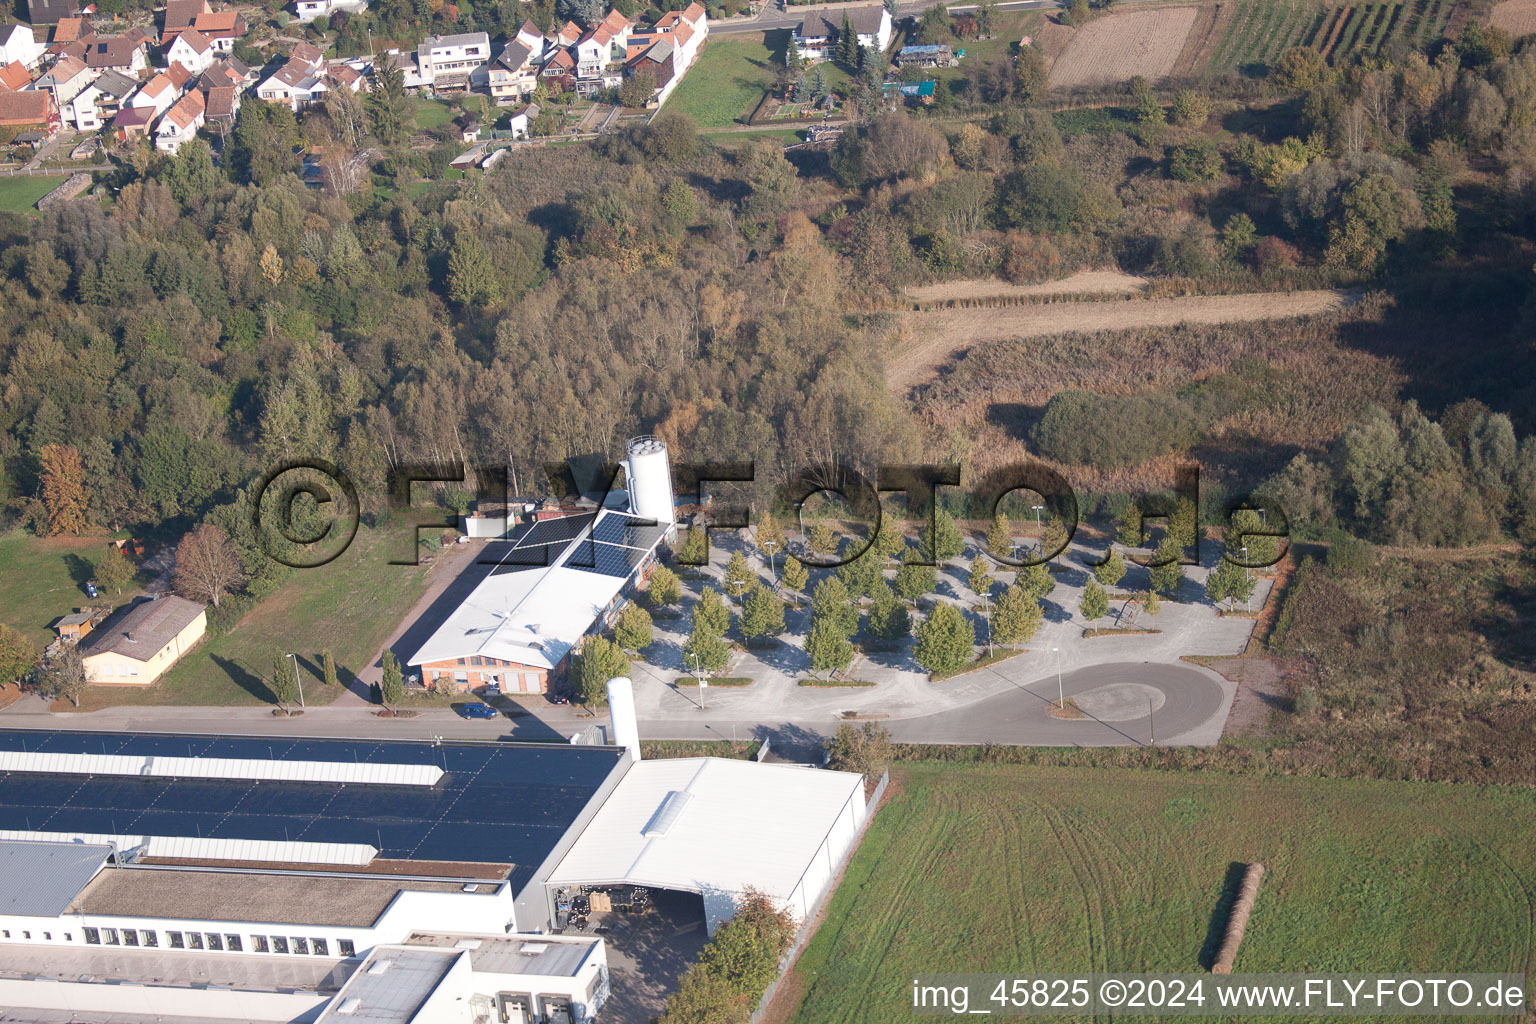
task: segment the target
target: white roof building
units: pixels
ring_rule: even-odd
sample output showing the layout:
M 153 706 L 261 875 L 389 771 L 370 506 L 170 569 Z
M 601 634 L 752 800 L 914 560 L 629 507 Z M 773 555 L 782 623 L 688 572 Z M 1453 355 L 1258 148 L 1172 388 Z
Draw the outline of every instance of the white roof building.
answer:
M 862 775 L 796 766 L 714 758 L 643 760 L 632 765 L 621 782 L 549 877 L 548 886 L 623 884 L 701 893 L 709 931 L 731 916 L 748 886 L 777 900 L 803 922 L 814 911 L 860 832 L 867 813 Z
M 612 509 L 537 522 L 517 535 L 499 563 L 408 661 L 415 666 L 477 657 L 553 671 L 558 669 L 569 653 L 613 606 L 630 579 L 652 561 L 667 529 Z

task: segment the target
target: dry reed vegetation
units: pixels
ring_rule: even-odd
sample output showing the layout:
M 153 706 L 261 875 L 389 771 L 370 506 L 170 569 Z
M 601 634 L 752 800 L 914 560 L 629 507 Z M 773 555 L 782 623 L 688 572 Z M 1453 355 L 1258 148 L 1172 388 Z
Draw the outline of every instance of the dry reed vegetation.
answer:
M 1404 380 L 1388 359 L 1359 350 L 1341 340 L 1341 329 L 1350 323 L 1376 320 L 1384 313 L 1388 300 L 1372 293 L 1351 307 L 1312 317 L 1244 324 L 1149 326 L 1121 330 L 1018 338 L 976 347 L 951 363 L 939 378 L 913 393 L 914 409 L 937 436 L 967 439 L 973 467 L 980 472 L 1034 455 L 1026 441 L 1029 428 L 1053 395 L 1072 388 L 1110 395 L 1187 393 L 1201 388 L 1220 397 L 1220 415 L 1208 425 L 1196 455 L 1211 468 L 1242 476 L 1272 471 L 1299 448 L 1315 448 L 1335 437 L 1372 402 L 1391 404 Z M 1107 472 L 1065 466 L 1073 483 L 1094 491 L 1124 491 L 1166 486 L 1180 453 L 1140 465 Z M 1152 303 L 1086 303 L 1126 310 Z M 951 311 L 986 318 L 985 311 Z

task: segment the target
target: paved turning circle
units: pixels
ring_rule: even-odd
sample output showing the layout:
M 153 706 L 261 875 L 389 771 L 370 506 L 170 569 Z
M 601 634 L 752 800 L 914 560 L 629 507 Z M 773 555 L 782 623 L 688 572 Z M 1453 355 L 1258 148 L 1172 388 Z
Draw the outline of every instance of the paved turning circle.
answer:
M 1060 676 L 1060 690 L 1079 705 L 1085 716 L 1077 719 L 1056 718 L 1049 713 L 1058 698 L 1058 678 L 1054 673 L 1007 692 L 954 711 L 889 723 L 894 738 L 908 742 L 970 743 L 983 742 L 1022 745 L 1080 746 L 1143 745 L 1150 743 L 1215 744 L 1231 703 L 1231 688 L 1224 688 L 1215 673 L 1188 664 L 1114 663 L 1077 669 Z

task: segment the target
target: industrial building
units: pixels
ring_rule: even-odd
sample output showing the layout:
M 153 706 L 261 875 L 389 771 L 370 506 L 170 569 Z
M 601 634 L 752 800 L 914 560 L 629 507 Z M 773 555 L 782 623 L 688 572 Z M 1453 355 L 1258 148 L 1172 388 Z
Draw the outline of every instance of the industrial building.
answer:
M 625 466 L 628 490 L 610 497 L 624 506 L 530 521 L 515 528 L 504 541 L 490 545 L 482 561 L 495 563 L 493 569 L 407 660 L 428 687 L 466 691 L 493 685 L 505 693 L 545 693 L 568 671 L 571 654 L 586 634 L 606 628 L 624 603 L 626 591 L 645 579 L 676 527 L 676 509 L 666 445 L 651 436 L 629 441 Z
M 606 946 L 560 913 L 571 894 L 608 886 L 668 890 L 698 899 L 695 919 L 713 931 L 748 887 L 768 893 L 804 920 L 814 911 L 855 843 L 867 815 L 862 777 L 823 769 L 699 758 L 641 762 L 627 681 L 615 681 L 615 745 L 381 741 L 0 731 L 0 1006 L 69 1009 L 82 1024 L 185 1018 L 213 1021 L 585 1021 L 596 1015 L 610 993 Z

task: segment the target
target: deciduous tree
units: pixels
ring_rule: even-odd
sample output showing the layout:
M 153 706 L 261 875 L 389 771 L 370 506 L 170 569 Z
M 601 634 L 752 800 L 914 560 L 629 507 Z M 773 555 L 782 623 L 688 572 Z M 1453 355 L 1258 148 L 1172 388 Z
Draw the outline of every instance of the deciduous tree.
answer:
M 238 554 L 223 530 L 209 523 L 203 523 L 187 534 L 177 546 L 173 584 L 180 595 L 189 599 L 209 603 L 217 608 L 226 594 L 239 587 L 246 580 Z
M 574 672 L 579 700 L 589 707 L 602 707 L 607 705 L 607 682 L 612 678 L 629 676 L 630 661 L 618 643 L 596 634 L 585 637 L 575 658 Z
M 87 686 L 82 654 L 77 645 L 66 644 L 52 656 L 43 672 L 38 675 L 38 688 L 41 695 L 50 700 L 67 699 L 78 709 L 80 698 Z
M 806 643 L 806 650 L 810 657 L 812 671 L 816 673 L 838 672 L 844 669 L 852 662 L 853 650 L 847 635 L 836 622 L 826 617 L 819 618 L 813 617 Z
M 637 652 L 651 644 L 653 639 L 653 625 L 651 617 L 638 603 L 630 602 L 621 613 L 615 629 L 615 638 L 621 647 L 630 652 Z
M 58 444 L 43 445 L 38 454 L 42 475 L 42 500 L 46 511 L 48 535 L 78 534 L 86 528 L 88 503 L 84 487 L 85 471 L 79 453 L 73 446 Z
M 1106 587 L 1113 587 L 1125 576 L 1127 569 L 1125 562 L 1112 547 L 1105 560 L 1093 569 L 1094 578 Z
M 1084 618 L 1089 621 L 1102 617 L 1108 613 L 1108 603 L 1105 591 L 1096 580 L 1089 580 L 1085 588 L 1081 601 L 1081 611 Z
M 1025 642 L 1032 638 L 1043 622 L 1043 611 L 1037 598 L 1025 587 L 1016 584 L 1008 588 L 992 608 L 991 621 L 994 642 L 1006 644 Z
M 114 593 L 120 595 L 123 589 L 131 584 L 136 572 L 135 568 L 123 553 L 114 545 L 110 545 L 95 565 L 95 576 L 100 584 Z
M 696 623 L 694 628 L 683 647 L 683 661 L 685 668 L 697 672 L 718 672 L 726 667 L 729 657 L 728 649 L 720 634 Z
M 0 686 L 16 683 L 23 679 L 37 663 L 38 658 L 35 646 L 29 637 L 7 624 L 0 623 Z
M 756 582 L 743 598 L 743 608 L 739 621 L 739 627 L 744 638 L 749 641 L 779 635 L 785 629 L 784 608 L 782 601 L 760 582 Z
M 681 584 L 676 574 L 665 566 L 658 566 L 649 576 L 647 594 L 652 605 L 659 608 L 675 605 L 681 599 Z
M 801 594 L 809 581 L 809 574 L 804 564 L 791 556 L 786 558 L 780 581 L 783 586 L 795 595 L 796 606 L 798 607 Z
M 707 586 L 702 589 L 699 599 L 695 602 L 692 612 L 692 622 L 695 631 L 702 629 L 721 637 L 729 627 L 731 614 L 720 592 L 715 588 Z
M 894 758 L 894 746 L 887 728 L 878 722 L 867 722 L 860 726 L 847 723 L 841 725 L 833 737 L 825 741 L 829 767 L 839 771 L 856 772 L 863 775 L 867 783 L 874 784 L 885 774 Z
M 972 659 L 976 640 L 974 628 L 959 609 L 947 602 L 939 602 L 918 628 L 914 657 L 919 664 L 930 673 L 946 674 L 956 672 Z

